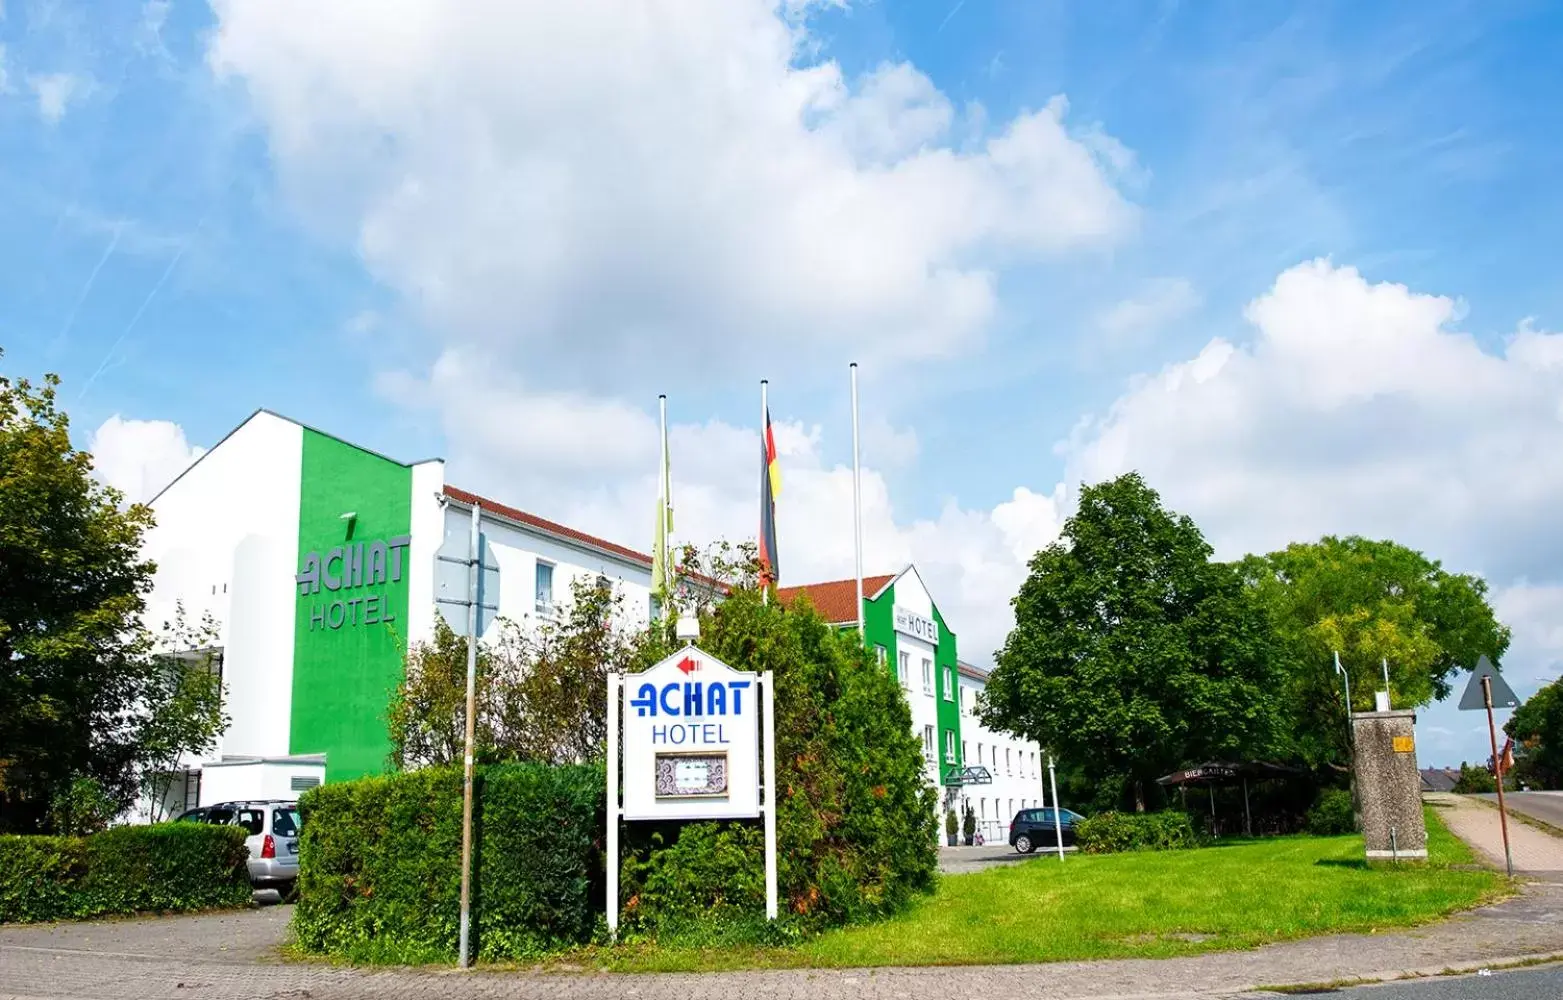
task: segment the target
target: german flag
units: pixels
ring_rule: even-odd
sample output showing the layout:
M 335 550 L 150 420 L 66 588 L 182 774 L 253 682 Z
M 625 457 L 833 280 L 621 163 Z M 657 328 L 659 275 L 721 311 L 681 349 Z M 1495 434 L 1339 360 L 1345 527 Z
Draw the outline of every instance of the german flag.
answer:
M 775 584 L 779 578 L 779 567 L 777 551 L 775 519 L 775 501 L 781 490 L 781 476 L 776 446 L 767 406 L 764 413 L 764 425 L 762 435 L 761 506 L 758 555 L 760 564 L 760 583 L 763 588 Z

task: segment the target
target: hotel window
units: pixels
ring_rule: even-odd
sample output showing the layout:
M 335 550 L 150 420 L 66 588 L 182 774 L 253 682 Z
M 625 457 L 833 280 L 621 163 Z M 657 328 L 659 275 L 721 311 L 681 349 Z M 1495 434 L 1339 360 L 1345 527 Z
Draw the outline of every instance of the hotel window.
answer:
M 969 746 L 968 741 L 963 740 L 961 745 L 962 753 L 961 757 L 963 762 L 967 761 L 969 758 Z
M 948 701 L 955 701 L 955 688 L 954 673 L 951 667 L 946 666 L 943 670 L 944 682 L 944 698 Z
M 881 645 L 875 645 L 875 652 L 876 664 L 881 668 L 885 667 L 887 660 L 887 651 L 885 646 Z
M 1006 774 L 1012 773 L 1011 766 L 1011 755 L 1010 748 L 1006 747 L 1005 750 L 1005 768 Z
M 983 744 L 978 741 L 977 746 L 976 764 L 981 765 L 983 762 Z
M 1036 753 L 1032 752 L 1030 756 L 1031 758 L 1031 773 L 1033 777 L 1038 777 L 1039 773 Z
M 955 750 L 955 736 L 954 731 L 945 731 L 945 761 L 952 764 L 956 761 Z
M 554 565 L 539 560 L 536 565 L 535 588 L 535 610 L 538 615 L 549 615 L 553 609 L 553 577 Z
M 935 749 L 934 727 L 930 725 L 925 725 L 923 735 L 923 745 L 925 760 L 931 763 L 934 759 Z
M 910 658 L 908 652 L 903 651 L 898 654 L 898 678 L 901 686 L 905 689 L 909 689 L 909 662 Z
M 925 658 L 921 660 L 922 668 L 922 680 L 923 690 L 926 695 L 933 695 L 933 681 L 932 664 L 931 660 Z

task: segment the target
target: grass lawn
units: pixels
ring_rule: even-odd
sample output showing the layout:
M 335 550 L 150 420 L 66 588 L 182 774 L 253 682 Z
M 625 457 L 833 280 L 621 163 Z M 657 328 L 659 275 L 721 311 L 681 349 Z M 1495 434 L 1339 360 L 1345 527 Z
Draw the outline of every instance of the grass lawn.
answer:
M 1165 957 L 1256 946 L 1265 942 L 1334 932 L 1365 931 L 1419 924 L 1503 893 L 1506 882 L 1493 872 L 1450 867 L 1475 863 L 1471 853 L 1427 809 L 1429 864 L 1367 867 L 1360 836 L 1321 838 L 1301 836 L 1234 842 L 1198 850 L 1094 856 L 1073 855 L 1063 862 L 1046 855 L 972 874 L 943 876 L 936 894 L 889 921 L 830 932 L 791 948 L 689 949 L 667 946 L 607 948 L 572 955 L 574 962 L 627 971 L 684 971 L 763 967 L 846 967 L 1038 962 L 1129 957 Z

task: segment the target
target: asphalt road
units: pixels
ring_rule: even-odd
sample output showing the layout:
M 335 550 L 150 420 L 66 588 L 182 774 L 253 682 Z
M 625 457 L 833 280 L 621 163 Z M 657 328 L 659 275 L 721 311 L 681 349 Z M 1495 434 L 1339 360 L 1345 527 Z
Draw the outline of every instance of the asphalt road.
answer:
M 1505 804 L 1507 808 L 1527 815 L 1556 827 L 1563 828 L 1563 792 L 1532 791 L 1505 793 Z M 1496 802 L 1496 794 L 1485 794 L 1477 797 Z
M 1563 995 L 1563 966 L 1546 967 L 1493 972 L 1488 975 L 1429 978 L 1339 990 L 1329 993 L 1352 1000 L 1556 1000 Z

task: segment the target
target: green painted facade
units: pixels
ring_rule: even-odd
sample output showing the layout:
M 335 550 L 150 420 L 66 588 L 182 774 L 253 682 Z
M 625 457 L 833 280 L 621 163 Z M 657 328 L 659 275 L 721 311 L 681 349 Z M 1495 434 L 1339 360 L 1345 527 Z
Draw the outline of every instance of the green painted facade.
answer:
M 411 521 L 411 468 L 306 428 L 303 432 L 298 555 L 301 573 L 316 565 L 332 586 L 297 586 L 289 752 L 296 754 L 326 753 L 326 781 L 338 781 L 384 771 L 390 747 L 386 729 L 386 706 L 404 671 L 403 647 L 409 603 L 407 539 Z M 351 521 L 342 517 L 347 511 L 357 514 Z
M 934 688 L 936 703 L 936 752 L 941 774 L 953 764 L 945 760 L 946 733 L 954 733 L 955 765 L 964 766 L 960 725 L 957 655 L 957 637 L 946 625 L 937 607 L 930 598 L 933 620 L 938 624 L 940 640 L 934 652 Z M 885 666 L 894 679 L 897 675 L 899 633 L 894 630 L 894 612 L 896 584 L 892 583 L 877 598 L 864 594 L 864 638 L 869 650 L 884 646 L 886 651 Z M 910 697 L 922 697 L 919 665 L 914 664 Z

